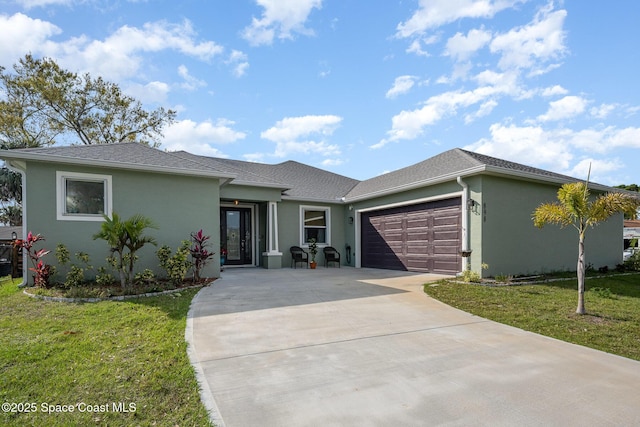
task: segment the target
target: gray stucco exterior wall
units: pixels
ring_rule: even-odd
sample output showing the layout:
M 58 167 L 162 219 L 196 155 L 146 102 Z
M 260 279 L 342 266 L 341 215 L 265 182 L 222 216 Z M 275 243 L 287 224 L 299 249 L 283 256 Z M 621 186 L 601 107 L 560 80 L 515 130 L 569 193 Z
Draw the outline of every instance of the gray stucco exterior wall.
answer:
M 506 274 L 537 274 L 555 271 L 575 271 L 577 266 L 578 246 L 578 232 L 573 226 L 562 228 L 556 225 L 548 225 L 541 229 L 534 227 L 531 215 L 540 204 L 557 201 L 557 193 L 559 185 L 544 184 L 493 176 L 482 176 L 469 179 L 472 189 L 472 197 L 481 203 L 471 213 L 472 252 L 472 268 L 476 271 L 480 271 L 480 263 L 485 263 L 490 267 L 482 272 L 485 277 Z M 606 266 L 613 268 L 622 261 L 622 215 L 620 214 L 594 228 L 587 231 L 585 248 L 587 264 L 592 264 L 594 268 Z
M 574 227 L 561 228 L 551 224 L 541 229 L 535 227 L 531 218 L 534 211 L 541 203 L 557 201 L 556 195 L 560 185 L 540 183 L 507 177 L 478 174 L 462 178 L 469 188 L 469 198 L 475 202 L 469 209 L 469 240 L 472 253 L 470 259 L 471 269 L 486 277 L 498 275 L 536 274 L 554 271 L 575 271 L 577 262 L 578 235 Z M 606 266 L 613 268 L 622 261 L 622 215 L 620 214 L 588 231 L 586 241 L 586 260 L 596 268 Z M 422 200 L 429 200 L 444 197 L 459 197 L 463 188 L 454 180 L 407 191 L 400 192 L 353 203 L 353 212 L 346 207 L 344 224 L 348 224 L 348 216 L 369 210 L 398 205 L 414 204 Z M 360 237 L 356 226 L 346 225 L 346 241 L 356 242 Z M 489 268 L 482 270 L 482 264 L 487 264 Z
M 212 242 L 219 242 L 219 179 L 112 169 L 32 162 L 28 162 L 26 184 L 27 188 L 25 206 L 27 231 L 41 234 L 47 239 L 42 245 L 53 252 L 46 257 L 46 263 L 57 265 L 54 253 L 56 245 L 61 243 L 67 246 L 71 254 L 81 251 L 89 254 L 93 267 L 106 266 L 106 258 L 109 254 L 108 246 L 104 240 L 93 240 L 92 236 L 100 230 L 101 221 L 61 221 L 56 218 L 56 171 L 110 175 L 112 179 L 113 210 L 124 219 L 139 213 L 153 220 L 159 229 L 150 229 L 145 233 L 156 238 L 158 246 L 147 245 L 138 252 L 140 258 L 136 266 L 136 272 L 148 268 L 162 276 L 155 253 L 156 249 L 165 244 L 175 250 L 182 240 L 189 240 L 191 232 L 201 229 L 210 236 Z M 205 277 L 219 277 L 219 259 L 215 256 L 204 272 Z M 217 252 L 219 248 L 214 243 L 211 249 Z
M 338 250 L 341 254 L 341 261 L 343 265 L 346 261 L 345 246 L 345 225 L 344 220 L 346 207 L 338 204 L 331 204 L 315 202 L 284 200 L 278 204 L 279 236 L 279 241 L 280 249 L 283 254 L 282 263 L 282 267 L 289 267 L 292 261 L 289 249 L 292 246 L 301 246 L 306 249 L 306 242 L 301 242 L 302 219 L 300 215 L 300 210 L 301 206 L 309 206 L 326 208 L 330 208 L 330 244 Z M 322 252 L 323 245 L 319 245 L 316 261 L 320 264 L 324 263 Z

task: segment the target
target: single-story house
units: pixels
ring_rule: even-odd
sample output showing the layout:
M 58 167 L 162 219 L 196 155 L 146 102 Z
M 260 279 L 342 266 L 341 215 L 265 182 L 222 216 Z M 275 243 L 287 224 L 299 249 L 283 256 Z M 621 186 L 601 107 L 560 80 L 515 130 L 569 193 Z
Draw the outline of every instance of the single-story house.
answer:
M 63 242 L 71 253 L 81 251 L 89 254 L 95 266 L 108 256 L 106 242 L 92 239 L 105 215 L 116 211 L 123 219 L 137 213 L 150 217 L 159 227 L 148 232 L 161 244 L 175 248 L 193 232 L 201 229 L 212 238 L 213 250 L 227 249 L 226 266 L 291 267 L 292 262 L 290 246 L 308 247 L 308 240 L 315 237 L 319 247 L 332 246 L 340 252 L 342 265 L 455 274 L 468 267 L 486 276 L 505 274 L 526 274 L 575 269 L 577 258 L 577 233 L 572 227 L 535 229 L 530 216 L 540 203 L 555 201 L 558 188 L 574 178 L 460 149 L 452 149 L 411 166 L 362 181 L 293 161 L 273 165 L 195 155 L 185 152 L 166 152 L 136 143 L 104 145 L 67 146 L 0 151 L 0 156 L 10 168 L 23 174 L 24 230 L 45 235 L 48 250 Z M 587 234 L 586 261 L 596 267 L 620 264 L 623 217 L 620 213 Z M 145 246 L 140 252 L 139 268 L 158 269 L 155 248 Z M 216 258 L 205 273 L 217 278 L 221 268 Z M 591 183 L 594 194 L 614 189 Z M 324 264 L 321 249 L 317 261 Z M 47 262 L 56 264 L 52 254 Z

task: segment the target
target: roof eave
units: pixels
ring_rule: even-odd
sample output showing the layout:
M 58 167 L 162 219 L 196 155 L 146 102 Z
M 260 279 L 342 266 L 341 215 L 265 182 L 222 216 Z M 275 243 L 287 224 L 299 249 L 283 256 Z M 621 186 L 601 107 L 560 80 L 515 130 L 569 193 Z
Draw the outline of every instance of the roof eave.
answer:
M 562 185 L 579 181 L 583 181 L 576 178 L 569 177 L 547 176 L 535 173 L 523 171 L 519 171 L 510 169 L 487 165 L 485 171 L 490 174 L 505 175 L 513 176 L 524 180 L 558 184 Z M 597 183 L 589 182 L 589 188 L 602 191 L 611 191 L 612 187 L 607 186 Z
M 7 150 L 6 152 L 0 152 L 0 159 L 7 159 L 65 164 L 83 166 L 93 166 L 107 168 L 111 168 L 169 174 L 178 175 L 208 177 L 206 178 L 225 178 L 234 179 L 235 175 L 224 173 L 195 170 L 148 165 L 90 159 L 71 158 L 67 157 L 51 155 L 43 155 L 32 153 L 13 153 Z
M 282 200 L 295 201 L 305 202 L 312 203 L 325 203 L 338 204 L 342 204 L 346 203 L 345 199 L 343 198 L 330 199 L 295 196 L 282 195 Z
M 483 172 L 486 166 L 482 165 L 456 172 L 438 176 L 438 177 L 417 181 L 404 185 L 398 186 L 353 197 L 346 196 L 344 200 L 346 203 L 350 203 L 377 197 L 380 197 L 393 194 L 404 191 L 407 191 L 427 186 L 439 184 L 445 182 L 454 180 L 459 176 L 467 176 L 477 174 Z
M 487 165 L 481 165 L 429 179 L 414 182 L 404 185 L 398 186 L 353 197 L 346 196 L 343 201 L 350 203 L 393 194 L 404 191 L 407 191 L 427 186 L 434 185 L 454 180 L 459 176 L 462 177 L 476 175 L 483 173 L 503 176 L 506 175 L 529 181 L 533 181 L 556 184 L 564 184 L 579 181 L 575 178 L 568 177 L 564 178 L 556 176 L 547 176 L 530 172 L 513 170 L 511 169 Z M 588 186 L 592 189 L 603 191 L 611 191 L 612 187 L 590 182 Z
M 271 188 L 278 189 L 285 191 L 290 188 L 285 187 L 280 184 L 272 183 L 262 183 L 258 182 L 246 181 L 238 179 L 234 179 L 228 183 L 231 185 L 237 185 L 255 187 Z

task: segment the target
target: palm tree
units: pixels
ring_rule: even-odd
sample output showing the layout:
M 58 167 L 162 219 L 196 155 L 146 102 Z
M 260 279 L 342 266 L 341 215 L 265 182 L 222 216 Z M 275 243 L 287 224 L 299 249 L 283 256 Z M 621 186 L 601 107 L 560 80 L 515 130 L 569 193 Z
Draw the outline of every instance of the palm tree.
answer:
M 157 228 L 151 219 L 139 214 L 137 214 L 125 221 L 121 220 L 118 214 L 114 212 L 111 218 L 105 216 L 105 220 L 101 226 L 101 230 L 92 237 L 95 239 L 104 239 L 108 244 L 113 255 L 118 255 L 115 264 L 120 276 L 121 285 L 123 289 L 133 282 L 133 276 L 134 264 L 137 257 L 135 253 L 146 244 L 149 243 L 156 245 L 156 240 L 152 237 L 143 235 L 144 230 L 148 228 Z
M 541 204 L 534 212 L 532 218 L 535 226 L 541 228 L 547 224 L 555 224 L 561 227 L 572 225 L 578 232 L 579 238 L 577 272 L 578 286 L 578 305 L 575 313 L 585 314 L 584 294 L 585 288 L 585 235 L 588 228 L 597 225 L 617 213 L 624 212 L 629 213 L 634 212 L 640 205 L 640 200 L 628 194 L 620 192 L 613 192 L 601 195 L 591 201 L 587 178 L 586 182 L 569 183 L 562 185 L 557 194 L 558 202 Z

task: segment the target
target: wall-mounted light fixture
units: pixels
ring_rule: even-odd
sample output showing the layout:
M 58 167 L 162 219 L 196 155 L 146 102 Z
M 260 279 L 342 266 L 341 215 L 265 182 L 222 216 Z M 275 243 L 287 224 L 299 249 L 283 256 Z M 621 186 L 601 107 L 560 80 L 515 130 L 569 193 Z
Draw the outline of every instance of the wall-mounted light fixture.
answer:
M 471 209 L 476 206 L 477 202 L 474 200 L 470 198 L 469 198 L 467 202 L 468 208 Z
M 17 240 L 17 234 L 14 230 L 11 234 L 12 238 L 12 240 L 15 240 L 13 241 Z
M 348 216 L 348 222 L 349 224 L 353 224 L 354 219 L 351 215 L 349 218 Z
M 234 205 L 238 206 L 237 205 L 239 204 L 239 201 L 238 200 L 234 200 Z

